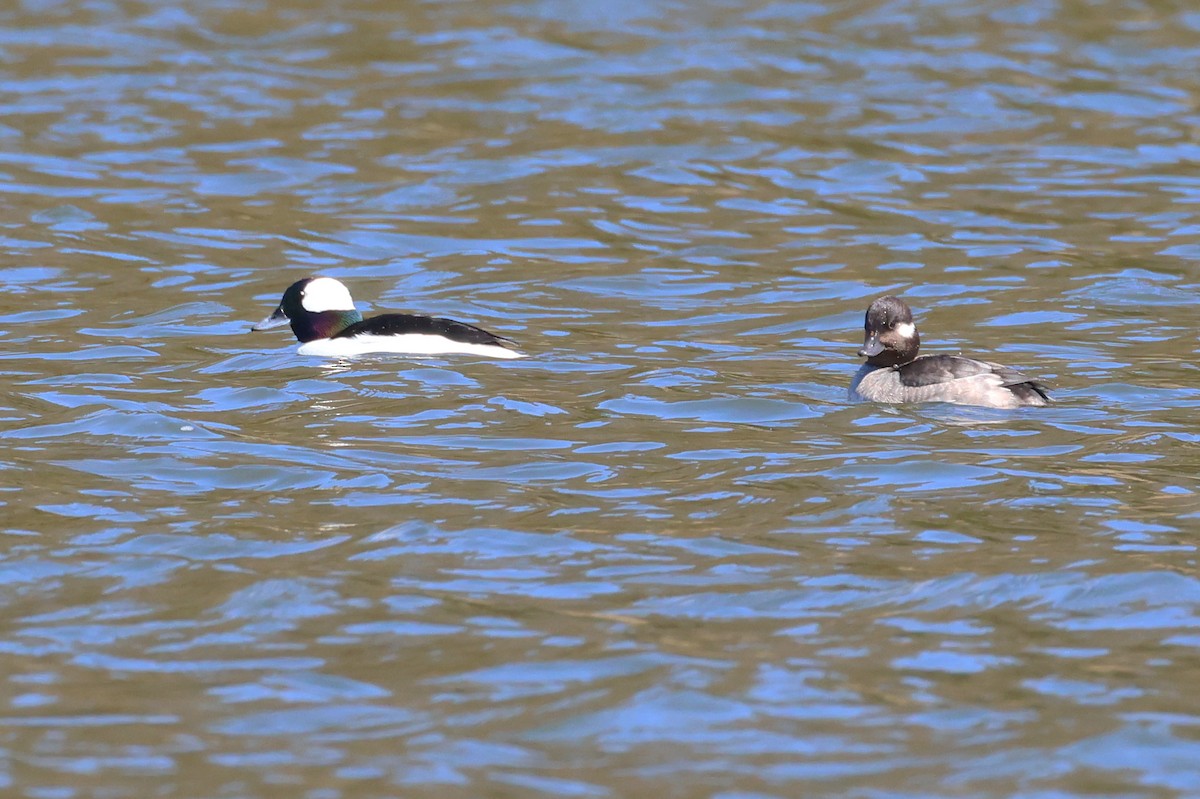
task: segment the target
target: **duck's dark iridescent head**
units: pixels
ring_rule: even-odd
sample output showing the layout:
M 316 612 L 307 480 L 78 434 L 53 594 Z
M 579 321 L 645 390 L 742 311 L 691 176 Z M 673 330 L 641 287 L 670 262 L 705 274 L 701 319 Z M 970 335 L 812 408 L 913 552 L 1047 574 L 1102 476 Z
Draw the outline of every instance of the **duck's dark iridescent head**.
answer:
M 362 320 L 361 315 L 355 308 L 349 292 L 343 284 L 331 277 L 314 276 L 294 282 L 285 292 L 278 306 L 272 314 L 250 329 L 256 331 L 263 330 L 289 323 L 298 340 L 303 343 L 330 337 L 352 324 Z
M 876 299 L 867 310 L 864 323 L 864 345 L 858 354 L 867 358 L 868 366 L 887 367 L 904 364 L 914 360 L 919 350 L 920 338 L 914 322 L 911 310 L 905 302 L 897 297 L 888 295 Z

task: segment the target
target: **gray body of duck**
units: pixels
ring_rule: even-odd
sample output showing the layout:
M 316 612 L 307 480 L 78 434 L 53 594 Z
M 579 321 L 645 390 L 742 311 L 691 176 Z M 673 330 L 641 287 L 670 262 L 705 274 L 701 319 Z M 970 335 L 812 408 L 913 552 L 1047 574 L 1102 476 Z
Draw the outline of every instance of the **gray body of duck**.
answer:
M 1048 405 L 1049 399 L 1045 385 L 1007 366 L 957 355 L 941 354 L 918 357 L 920 338 L 910 309 L 902 299 L 888 295 L 875 300 L 867 311 L 864 324 L 864 345 L 858 354 L 868 359 L 853 378 L 849 391 L 851 400 L 889 403 L 945 402 L 1000 408 Z

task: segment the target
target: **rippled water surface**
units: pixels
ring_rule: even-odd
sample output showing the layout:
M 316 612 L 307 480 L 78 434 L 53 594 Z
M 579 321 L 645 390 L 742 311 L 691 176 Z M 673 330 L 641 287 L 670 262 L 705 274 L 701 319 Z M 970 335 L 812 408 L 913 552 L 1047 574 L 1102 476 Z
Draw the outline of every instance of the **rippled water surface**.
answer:
M 0 376 L 0 788 L 29 797 L 663 797 L 1200 796 L 1199 349 L 1200 15 L 1185 4 L 1128 2 L 522 2 L 28 1 L 0 10 Z M 1057 403 L 1014 412 L 940 405 L 887 407 L 847 403 L 866 303 L 884 292 L 903 293 L 916 308 L 927 352 L 971 351 L 1047 379 Z M 317 272 L 343 279 L 364 311 L 415 310 L 468 320 L 516 339 L 527 359 L 373 357 L 337 363 L 299 356 L 287 330 L 248 334 L 293 280 Z

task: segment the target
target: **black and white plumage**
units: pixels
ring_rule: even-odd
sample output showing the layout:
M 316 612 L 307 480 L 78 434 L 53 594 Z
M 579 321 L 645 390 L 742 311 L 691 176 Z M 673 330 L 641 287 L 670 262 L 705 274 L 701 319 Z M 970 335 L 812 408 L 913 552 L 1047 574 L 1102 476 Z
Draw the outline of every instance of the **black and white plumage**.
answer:
M 302 345 L 298 350 L 300 354 L 330 357 L 340 357 L 376 353 L 393 353 L 417 355 L 434 355 L 460 353 L 507 359 L 523 357 L 521 353 L 508 347 L 513 342 L 478 327 L 450 319 L 420 315 L 389 313 L 365 319 L 355 308 L 349 292 L 343 284 L 330 277 L 314 276 L 294 282 L 285 292 L 276 310 L 268 317 L 250 329 L 257 331 L 288 324 Z
M 864 345 L 858 354 L 868 359 L 852 380 L 850 395 L 852 399 L 889 403 L 926 402 L 936 401 L 1001 408 L 1047 405 L 1049 398 L 1046 386 L 1007 366 L 958 355 L 941 354 L 918 357 L 920 339 L 911 310 L 903 300 L 890 295 L 876 299 L 867 310 L 864 322 Z

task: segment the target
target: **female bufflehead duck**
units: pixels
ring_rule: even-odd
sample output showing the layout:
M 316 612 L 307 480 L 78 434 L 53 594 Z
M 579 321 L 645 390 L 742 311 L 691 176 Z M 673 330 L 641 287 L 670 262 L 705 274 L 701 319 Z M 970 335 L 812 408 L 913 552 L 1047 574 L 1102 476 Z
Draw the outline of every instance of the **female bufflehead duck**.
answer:
M 294 282 L 285 292 L 277 309 L 267 318 L 250 328 L 255 332 L 289 323 L 301 346 L 297 352 L 304 355 L 339 357 L 373 353 L 400 353 L 422 355 L 462 353 L 509 359 L 523 357 L 521 353 L 505 347 L 509 340 L 468 324 L 444 318 L 392 313 L 379 315 L 366 319 L 355 309 L 350 293 L 342 283 L 330 277 L 314 276 Z
M 1003 408 L 1046 405 L 1049 400 L 1046 387 L 1008 367 L 957 355 L 940 354 L 917 357 L 920 340 L 910 309 L 905 302 L 893 295 L 875 299 L 866 312 L 864 345 L 858 354 L 868 359 L 856 374 L 850 386 L 850 399 L 890 403 L 926 402 L 935 401 Z

